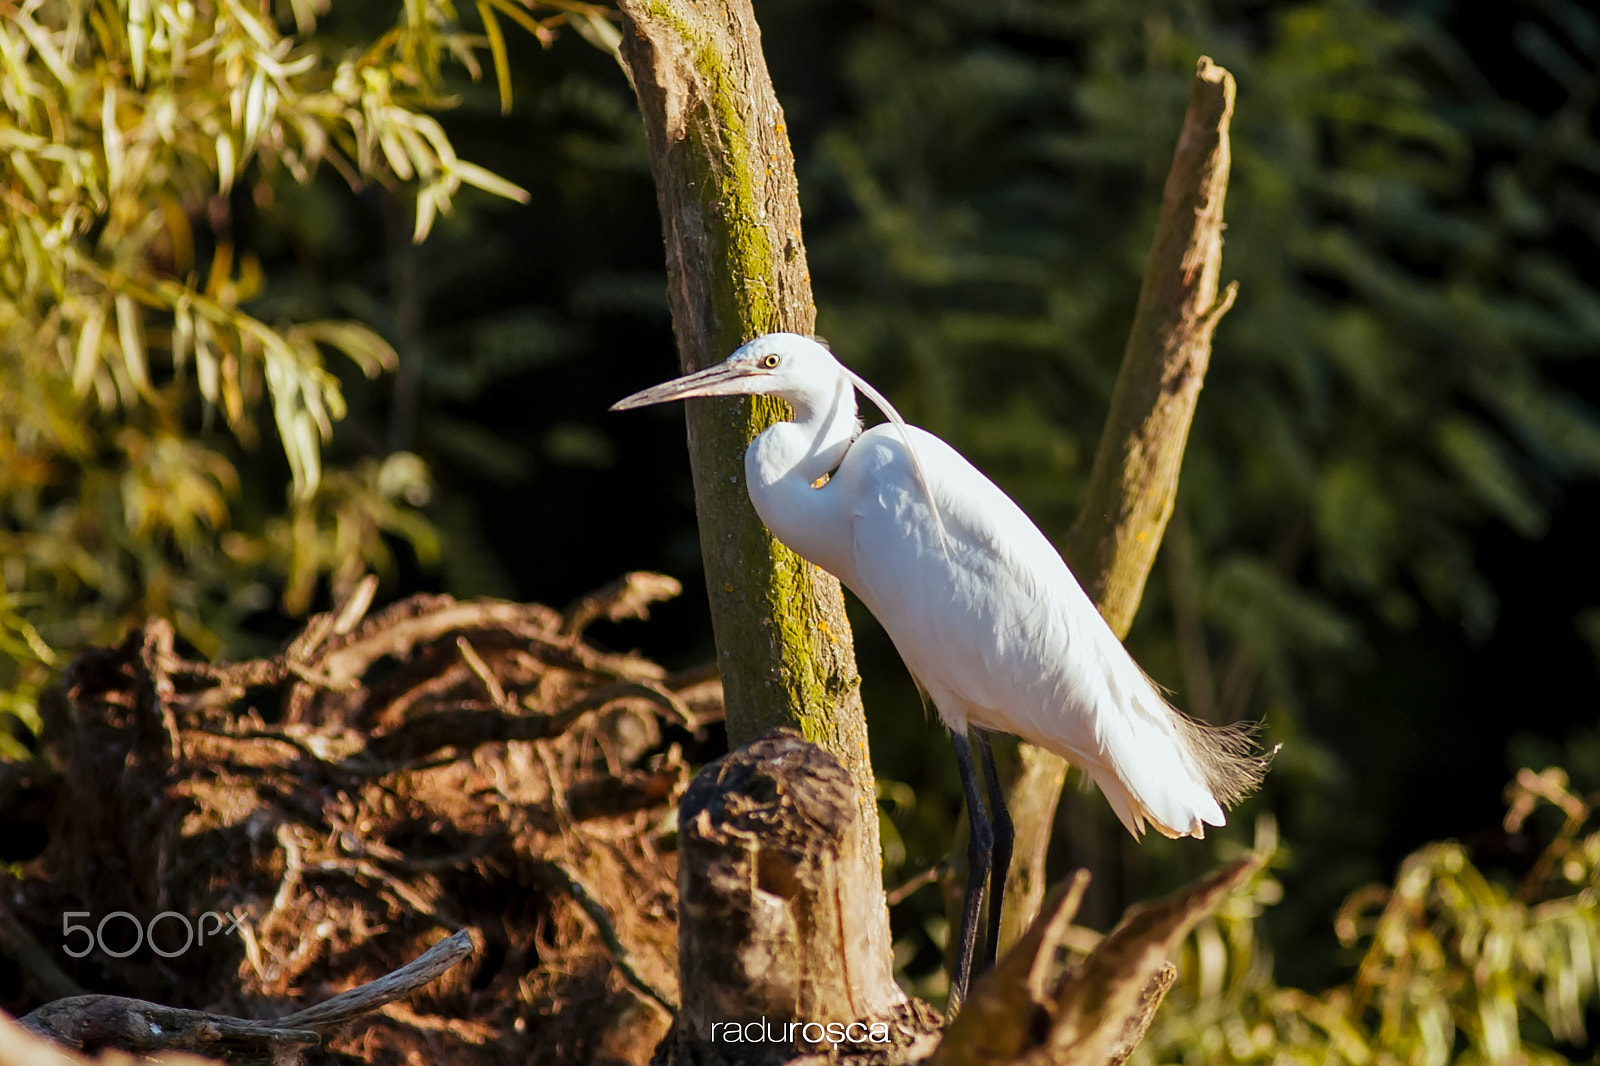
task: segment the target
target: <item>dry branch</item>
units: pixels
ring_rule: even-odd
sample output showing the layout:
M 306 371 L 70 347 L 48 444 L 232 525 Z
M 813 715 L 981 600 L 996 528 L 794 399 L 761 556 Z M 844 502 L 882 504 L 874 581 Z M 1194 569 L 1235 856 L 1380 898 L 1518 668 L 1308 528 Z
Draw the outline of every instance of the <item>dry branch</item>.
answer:
M 1230 169 L 1229 130 L 1236 89 L 1231 74 L 1202 56 L 1192 86 L 1190 100 L 1169 173 L 1135 315 L 1079 519 L 1067 536 L 1067 555 L 1082 584 L 1115 631 L 1125 633 L 1130 625 L 1172 509 L 1188 430 L 1209 363 L 1212 333 L 1234 300 L 1236 284 L 1218 295 L 1225 196 Z
M 927 1066 L 1118 1066 L 1128 1058 L 1176 975 L 1169 958 L 1196 923 L 1216 910 L 1226 897 L 1260 869 L 1262 859 L 1253 855 L 1158 902 L 1132 906 L 1115 928 L 1082 960 L 1060 968 L 1057 958 L 1065 944 L 1088 877 L 1084 871 L 1053 893 L 1034 923 L 977 985 Z
M 320 1043 L 323 1035 L 432 981 L 472 953 L 472 937 L 464 929 L 442 940 L 419 958 L 381 978 L 338 995 L 317 1006 L 274 1020 L 247 1019 L 193 1010 L 176 1009 L 138 999 L 106 995 L 81 995 L 48 1003 L 17 1020 L 19 1027 L 80 1052 L 95 1053 L 110 1047 L 145 1055 L 182 1050 L 237 1063 L 277 1062 L 287 1051 Z
M 1236 284 L 1219 294 L 1224 202 L 1230 167 L 1229 132 L 1235 93 L 1233 77 L 1203 56 L 1197 67 L 1186 114 L 1166 183 L 1154 238 L 1145 269 L 1138 304 L 1080 516 L 1066 538 L 1064 553 L 1074 573 L 1120 639 L 1129 630 L 1173 506 L 1188 432 L 1208 365 L 1213 331 L 1234 300 Z M 1068 765 L 1059 756 L 1021 743 L 1016 776 L 1007 793 L 1017 830 L 1016 861 L 1008 878 L 1004 942 L 1030 923 L 1044 892 L 1047 843 Z
M 677 580 L 666 575 L 644 572 L 631 572 L 611 584 L 578 599 L 563 612 L 561 631 L 568 636 L 580 635 L 593 621 L 603 618 L 614 623 L 631 619 L 642 620 L 649 618 L 649 607 L 653 604 L 674 598 L 682 592 L 682 586 Z

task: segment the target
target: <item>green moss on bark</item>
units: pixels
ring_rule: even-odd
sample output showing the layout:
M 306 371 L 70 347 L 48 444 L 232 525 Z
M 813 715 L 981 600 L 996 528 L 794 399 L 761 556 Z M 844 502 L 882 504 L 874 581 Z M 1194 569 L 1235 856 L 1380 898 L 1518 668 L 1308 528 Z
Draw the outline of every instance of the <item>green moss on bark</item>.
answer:
M 759 33 L 747 0 L 620 0 L 626 20 L 622 48 L 643 112 L 666 239 L 670 295 L 682 366 L 687 371 L 713 364 L 756 335 L 777 330 L 811 333 L 815 312 L 801 233 L 797 188 L 786 130 L 759 48 Z M 741 745 L 774 726 L 789 725 L 839 758 L 856 780 L 865 841 L 877 868 L 876 804 L 851 636 L 838 582 L 774 541 L 754 512 L 745 489 L 742 456 L 751 438 L 789 413 L 782 403 L 765 397 L 691 401 L 688 406 L 689 439 L 711 612 L 727 699 L 729 742 Z

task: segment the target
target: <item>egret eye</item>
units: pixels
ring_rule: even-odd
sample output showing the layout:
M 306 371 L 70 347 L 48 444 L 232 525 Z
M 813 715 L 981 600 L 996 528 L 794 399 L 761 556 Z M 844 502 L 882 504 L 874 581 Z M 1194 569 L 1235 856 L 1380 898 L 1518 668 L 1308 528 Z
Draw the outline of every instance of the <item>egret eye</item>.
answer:
M 781 361 L 777 354 L 769 354 L 762 359 L 761 364 L 762 367 L 769 370 L 777 368 Z

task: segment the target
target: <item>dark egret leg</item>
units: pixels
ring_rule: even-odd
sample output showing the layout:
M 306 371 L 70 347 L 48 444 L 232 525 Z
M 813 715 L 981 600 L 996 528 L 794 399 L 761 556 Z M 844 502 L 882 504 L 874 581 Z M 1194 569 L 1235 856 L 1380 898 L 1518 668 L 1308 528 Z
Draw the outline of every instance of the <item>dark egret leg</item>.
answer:
M 987 935 L 980 972 L 990 969 L 995 962 L 999 945 L 1003 905 L 1009 868 L 1013 853 L 1014 831 L 987 733 L 978 731 L 976 737 L 989 796 L 989 805 L 992 822 L 992 848 L 990 856 Z
M 979 920 L 985 883 L 989 877 L 994 840 L 992 826 L 981 794 L 970 743 L 966 733 L 950 730 L 969 815 L 968 878 L 963 897 L 961 921 L 949 1001 L 949 1013 L 953 1015 L 966 997 L 974 959 Z

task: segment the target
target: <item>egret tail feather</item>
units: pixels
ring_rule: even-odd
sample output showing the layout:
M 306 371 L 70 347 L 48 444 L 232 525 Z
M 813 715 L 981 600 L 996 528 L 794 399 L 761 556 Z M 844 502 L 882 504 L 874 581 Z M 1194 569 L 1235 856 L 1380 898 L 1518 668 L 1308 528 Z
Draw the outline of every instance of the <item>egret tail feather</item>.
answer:
M 1180 730 L 1210 791 L 1223 806 L 1232 807 L 1260 785 L 1279 747 L 1263 752 L 1258 744 L 1259 726 L 1255 723 L 1237 723 L 1226 726 L 1215 726 L 1194 719 L 1174 709 L 1174 715 Z
M 1260 783 L 1272 755 L 1260 753 L 1252 725 L 1213 726 L 1191 719 L 1162 698 L 1154 687 L 1145 686 L 1140 697 L 1128 705 L 1127 713 L 1102 715 L 1098 724 L 1098 750 L 1084 751 L 1082 747 L 1060 752 L 1079 763 L 1104 794 L 1122 823 L 1137 837 L 1149 825 L 1167 837 L 1203 836 L 1206 827 L 1226 824 L 1226 811 Z

